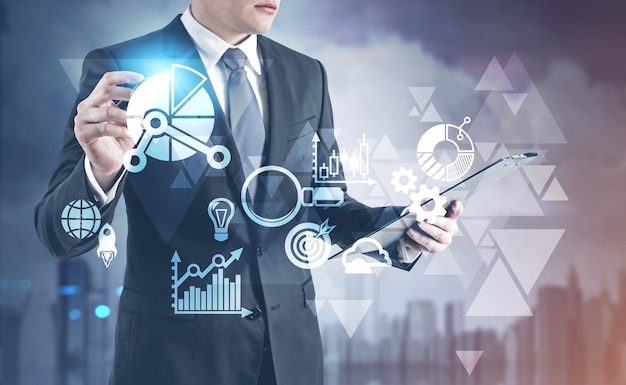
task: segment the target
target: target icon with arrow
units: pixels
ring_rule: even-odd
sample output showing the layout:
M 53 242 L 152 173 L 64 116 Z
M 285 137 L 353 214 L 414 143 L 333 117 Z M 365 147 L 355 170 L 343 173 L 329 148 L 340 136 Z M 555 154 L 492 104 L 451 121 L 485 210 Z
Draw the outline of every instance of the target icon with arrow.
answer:
M 310 222 L 301 223 L 290 230 L 285 241 L 285 251 L 290 261 L 296 266 L 303 269 L 312 269 L 320 266 L 330 257 L 331 245 L 330 232 L 337 226 L 330 226 L 327 218 L 322 224 L 318 224 Z

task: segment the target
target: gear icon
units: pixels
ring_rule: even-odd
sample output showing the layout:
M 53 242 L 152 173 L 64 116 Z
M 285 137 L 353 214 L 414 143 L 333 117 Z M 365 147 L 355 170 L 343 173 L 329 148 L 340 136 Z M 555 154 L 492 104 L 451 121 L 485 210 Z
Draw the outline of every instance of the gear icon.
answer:
M 434 187 L 430 190 L 425 184 L 421 184 L 418 193 L 412 193 L 411 196 L 412 204 L 408 207 L 409 212 L 416 214 L 416 221 L 420 222 L 427 221 L 431 223 L 435 222 L 438 216 L 442 216 L 446 214 L 446 211 L 444 205 L 447 201 L 446 197 L 441 195 L 438 187 Z M 434 204 L 433 209 L 425 209 L 421 204 L 430 200 L 434 201 L 429 204 Z
M 416 184 L 418 177 L 414 175 L 412 169 L 406 169 L 405 167 L 401 167 L 398 171 L 392 171 L 393 178 L 390 183 L 395 187 L 396 192 L 402 192 L 407 195 L 411 190 L 416 190 Z

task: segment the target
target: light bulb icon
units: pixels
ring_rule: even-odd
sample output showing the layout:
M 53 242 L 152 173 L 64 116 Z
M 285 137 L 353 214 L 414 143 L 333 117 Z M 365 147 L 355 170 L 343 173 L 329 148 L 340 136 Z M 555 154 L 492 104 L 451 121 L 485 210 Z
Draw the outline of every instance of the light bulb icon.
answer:
M 228 238 L 228 227 L 234 215 L 235 209 L 233 202 L 225 198 L 216 198 L 209 203 L 208 208 L 208 214 L 214 226 L 214 239 L 220 242 L 225 242 Z

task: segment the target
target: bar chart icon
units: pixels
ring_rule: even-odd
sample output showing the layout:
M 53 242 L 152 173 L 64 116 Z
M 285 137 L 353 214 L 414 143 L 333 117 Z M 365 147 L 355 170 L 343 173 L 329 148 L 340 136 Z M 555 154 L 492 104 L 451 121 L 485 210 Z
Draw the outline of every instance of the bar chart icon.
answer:
M 234 261 L 238 261 L 244 249 L 240 248 L 232 252 L 228 260 L 221 254 L 214 255 L 211 263 L 205 269 L 201 269 L 199 265 L 194 263 L 189 265 L 184 273 L 179 278 L 179 265 L 182 261 L 176 251 L 171 259 L 172 265 L 172 281 L 173 297 L 172 306 L 175 314 L 240 314 L 242 318 L 253 313 L 241 305 L 241 277 L 238 273 L 232 279 L 225 276 L 225 271 Z M 208 282 L 197 285 L 189 285 L 187 290 L 180 290 L 180 286 L 190 278 L 199 278 L 203 280 L 207 278 Z

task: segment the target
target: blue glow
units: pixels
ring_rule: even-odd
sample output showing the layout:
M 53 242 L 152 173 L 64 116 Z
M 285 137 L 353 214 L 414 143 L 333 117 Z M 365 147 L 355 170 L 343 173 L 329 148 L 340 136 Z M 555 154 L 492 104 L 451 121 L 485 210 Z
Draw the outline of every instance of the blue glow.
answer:
M 96 316 L 97 317 L 102 319 L 107 318 L 110 314 L 111 312 L 109 307 L 105 305 L 100 305 L 96 307 L 94 312 Z
M 76 295 L 80 293 L 80 287 L 76 285 L 63 285 L 65 286 L 60 286 L 58 289 L 58 294 L 61 295 Z
M 10 283 L 8 279 L 0 279 L 0 290 L 8 289 L 10 285 Z
M 32 287 L 32 283 L 30 280 L 26 279 L 21 281 L 20 281 L 19 285 L 22 290 L 27 290 L 31 288 Z
M 71 309 L 68 314 L 69 318 L 73 320 L 78 320 L 81 316 L 81 312 L 79 309 L 73 308 L 75 309 Z
M 123 290 L 123 286 L 118 286 L 116 290 L 117 295 L 120 296 L 121 296 Z

